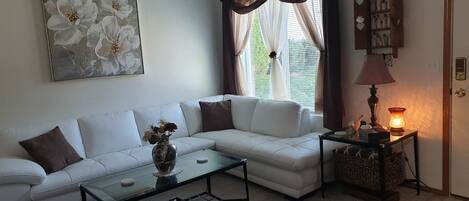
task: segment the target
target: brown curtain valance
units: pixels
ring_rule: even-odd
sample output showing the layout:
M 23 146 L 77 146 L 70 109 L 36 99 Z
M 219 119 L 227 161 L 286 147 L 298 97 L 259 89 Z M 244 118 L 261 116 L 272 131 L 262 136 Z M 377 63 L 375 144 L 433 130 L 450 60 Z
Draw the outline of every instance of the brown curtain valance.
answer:
M 258 8 L 266 2 L 268 0 L 230 0 L 231 2 L 231 7 L 233 10 L 235 12 L 239 14 L 246 14 Z M 287 3 L 302 3 L 308 1 L 306 0 L 279 0 L 279 1 Z

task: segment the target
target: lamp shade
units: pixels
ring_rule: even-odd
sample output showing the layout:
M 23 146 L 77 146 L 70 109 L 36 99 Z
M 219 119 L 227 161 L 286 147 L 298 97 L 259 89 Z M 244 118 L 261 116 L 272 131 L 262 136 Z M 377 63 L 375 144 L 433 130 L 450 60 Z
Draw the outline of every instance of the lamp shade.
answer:
M 356 84 L 363 85 L 369 85 L 386 84 L 395 82 L 395 81 L 389 72 L 384 62 L 383 56 L 381 55 L 367 55 L 367 57 L 364 63 L 360 73 L 356 80 L 355 81 Z

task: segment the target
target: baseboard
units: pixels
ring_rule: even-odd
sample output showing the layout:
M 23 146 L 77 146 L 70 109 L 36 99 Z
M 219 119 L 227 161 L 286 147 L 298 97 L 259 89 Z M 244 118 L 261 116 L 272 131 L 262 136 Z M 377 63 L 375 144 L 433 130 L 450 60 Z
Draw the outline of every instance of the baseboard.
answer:
M 426 186 L 421 186 L 421 190 L 427 192 L 428 192 L 442 196 L 450 197 L 449 196 L 448 194 L 447 194 L 442 190 L 437 189 Z M 416 187 L 414 183 L 405 183 L 401 185 L 404 187 L 411 188 L 413 189 L 416 189 Z
M 442 190 L 437 189 L 429 187 L 425 187 L 424 185 L 421 190 L 432 193 L 442 196 L 446 196 L 449 197 L 449 195 Z
M 453 194 L 449 194 L 443 190 L 441 190 L 433 188 L 426 186 L 422 186 L 421 189 L 423 191 L 431 193 L 442 196 L 447 197 L 451 197 L 462 200 L 469 200 L 469 198 L 467 197 L 457 195 Z M 416 188 L 414 183 L 404 183 L 402 186 L 414 189 Z
M 457 199 L 464 200 L 469 200 L 469 198 L 466 197 L 453 194 L 451 194 L 451 196 Z

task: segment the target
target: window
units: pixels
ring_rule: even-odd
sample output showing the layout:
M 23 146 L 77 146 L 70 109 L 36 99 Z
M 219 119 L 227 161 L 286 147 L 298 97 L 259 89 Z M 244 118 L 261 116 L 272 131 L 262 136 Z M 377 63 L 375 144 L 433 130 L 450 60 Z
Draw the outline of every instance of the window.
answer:
M 286 73 L 285 76 L 291 99 L 306 107 L 310 107 L 314 109 L 314 104 L 316 77 L 320 54 L 319 50 L 305 37 L 296 17 L 292 4 L 288 4 L 289 9 L 288 24 L 287 34 L 288 38 L 288 45 L 286 45 L 280 56 L 281 63 Z M 254 95 L 263 98 L 270 98 L 270 64 L 269 53 L 263 43 L 258 14 L 256 13 L 254 18 L 249 45 L 243 56 L 245 65 L 248 69 L 246 73 L 252 89 L 254 89 Z M 310 8 L 313 9 L 312 3 L 319 4 L 319 0 L 311 0 L 307 2 L 311 4 Z M 315 13 L 320 15 L 320 10 L 316 10 Z M 315 6 L 316 9 L 321 7 Z

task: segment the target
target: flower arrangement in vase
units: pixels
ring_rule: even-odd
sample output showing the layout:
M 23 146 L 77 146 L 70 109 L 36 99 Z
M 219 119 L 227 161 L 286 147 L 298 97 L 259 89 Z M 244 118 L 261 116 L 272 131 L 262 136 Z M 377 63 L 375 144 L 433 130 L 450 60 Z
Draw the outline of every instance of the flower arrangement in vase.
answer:
M 143 139 L 151 144 L 156 144 L 153 149 L 152 152 L 153 161 L 158 171 L 157 176 L 166 176 L 171 174 L 176 164 L 177 151 L 177 147 L 169 141 L 170 136 L 177 130 L 177 124 L 173 123 L 162 120 L 158 121 L 158 126 L 151 126 L 151 129 L 145 132 Z

